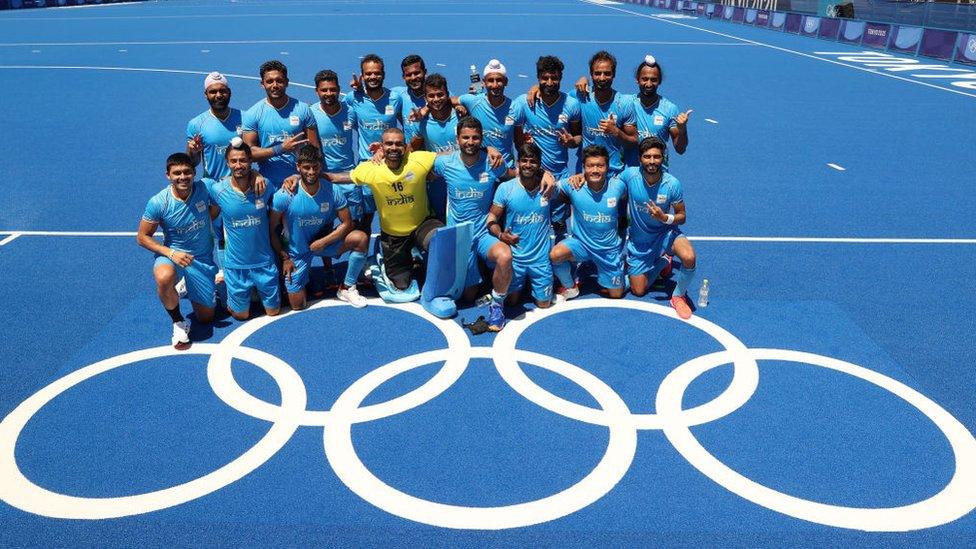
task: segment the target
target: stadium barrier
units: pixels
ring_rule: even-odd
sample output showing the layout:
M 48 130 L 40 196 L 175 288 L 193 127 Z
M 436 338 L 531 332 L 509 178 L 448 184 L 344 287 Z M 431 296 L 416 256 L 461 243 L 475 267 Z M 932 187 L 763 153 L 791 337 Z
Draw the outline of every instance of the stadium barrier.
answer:
M 941 4 L 925 1 L 910 4 L 914 9 L 906 9 L 906 2 L 869 2 L 859 0 L 843 10 L 846 14 L 853 11 L 855 18 L 832 17 L 821 13 L 837 13 L 837 4 L 811 0 L 728 0 L 725 4 L 684 0 L 622 0 L 627 3 L 673 11 L 691 16 L 725 20 L 734 23 L 766 28 L 775 31 L 790 33 L 913 56 L 922 56 L 971 66 L 976 65 L 976 4 Z M 857 17 L 863 14 L 890 15 L 891 20 L 874 20 Z M 813 9 L 809 12 L 778 9 L 780 5 Z M 897 4 L 900 11 L 885 10 L 887 4 Z M 926 25 L 930 21 L 941 22 L 942 27 Z M 957 15 L 956 19 L 946 19 L 951 14 Z
M 61 7 L 88 5 L 107 4 L 138 1 L 146 1 L 144 0 L 0 0 L 0 10 L 34 8 Z

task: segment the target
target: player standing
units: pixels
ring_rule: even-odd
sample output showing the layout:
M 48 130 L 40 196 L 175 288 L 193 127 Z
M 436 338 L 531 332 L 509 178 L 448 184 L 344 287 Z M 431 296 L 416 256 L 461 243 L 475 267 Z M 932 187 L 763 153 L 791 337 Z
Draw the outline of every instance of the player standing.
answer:
M 685 154 L 688 144 L 687 122 L 693 110 L 682 112 L 672 101 L 658 94 L 658 89 L 664 78 L 662 67 L 653 56 L 647 55 L 637 68 L 635 75 L 639 91 L 634 101 L 634 113 L 638 134 L 638 141 L 654 136 L 666 144 L 670 139 L 677 154 Z M 639 152 L 635 149 L 629 149 L 626 165 L 635 167 L 640 165 L 638 156 Z M 668 157 L 665 153 L 664 168 L 668 168 Z

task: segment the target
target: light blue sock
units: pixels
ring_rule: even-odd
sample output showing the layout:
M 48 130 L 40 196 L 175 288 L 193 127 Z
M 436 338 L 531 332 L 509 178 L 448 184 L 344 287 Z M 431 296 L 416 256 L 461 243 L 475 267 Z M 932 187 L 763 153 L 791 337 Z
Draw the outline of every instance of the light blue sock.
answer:
M 652 286 L 657 279 L 661 272 L 668 264 L 668 259 L 663 257 L 659 257 L 653 264 L 651 270 L 645 273 L 647 277 L 647 283 Z
M 569 261 L 565 261 L 557 264 L 553 264 L 552 268 L 554 273 L 564 288 L 572 288 L 575 284 L 571 272 L 571 266 Z
M 676 286 L 671 296 L 681 296 L 685 295 L 688 285 L 694 277 L 695 273 L 695 268 L 687 269 L 689 268 L 682 267 L 679 271 L 676 277 Z
M 366 260 L 366 254 L 362 252 L 352 251 L 349 256 L 347 266 L 347 270 L 345 275 L 344 284 L 347 287 L 355 286 L 358 279 L 364 268 Z
M 494 303 L 502 303 L 506 297 L 507 293 L 498 293 L 497 291 L 493 290 L 491 292 L 491 297 Z

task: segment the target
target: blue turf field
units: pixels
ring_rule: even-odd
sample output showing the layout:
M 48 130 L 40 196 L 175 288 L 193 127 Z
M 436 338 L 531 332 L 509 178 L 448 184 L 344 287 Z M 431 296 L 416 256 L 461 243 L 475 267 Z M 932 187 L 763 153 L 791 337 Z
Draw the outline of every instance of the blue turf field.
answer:
M 0 212 L 0 297 L 5 305 L 0 365 L 0 546 L 329 545 L 681 546 L 882 545 L 966 546 L 976 544 L 976 409 L 976 295 L 976 202 L 972 135 L 976 94 L 937 80 L 870 71 L 819 52 L 859 51 L 849 46 L 709 20 L 658 18 L 664 12 L 621 4 L 566 1 L 175 1 L 0 13 L 0 118 L 7 149 L 0 157 L 5 203 Z M 672 170 L 682 181 L 702 277 L 712 280 L 712 303 L 689 324 L 672 317 L 661 293 L 615 305 L 588 295 L 569 306 L 514 321 L 498 336 L 465 337 L 457 321 L 436 322 L 408 307 L 354 310 L 327 300 L 308 312 L 241 324 L 229 319 L 196 334 L 195 353 L 173 358 L 162 346 L 168 342 L 167 321 L 154 294 L 150 254 L 135 245 L 133 235 L 147 198 L 165 185 L 163 159 L 184 146 L 185 121 L 205 109 L 201 80 L 212 69 L 231 75 L 235 107 L 246 108 L 262 97 L 256 67 L 272 57 L 288 64 L 294 97 L 312 102 L 312 74 L 331 67 L 346 80 L 366 52 L 387 59 L 387 86 L 399 85 L 399 58 L 416 52 L 462 92 L 469 66 L 499 57 L 510 69 L 509 96 L 525 92 L 540 54 L 558 54 L 568 65 L 563 89 L 585 71 L 588 57 L 604 46 L 620 59 L 616 88 L 633 93 L 632 68 L 649 52 L 666 68 L 662 93 L 693 112 L 688 153 L 672 158 Z M 725 344 L 734 350 L 735 368 L 714 356 Z M 78 382 L 55 397 L 58 379 Z

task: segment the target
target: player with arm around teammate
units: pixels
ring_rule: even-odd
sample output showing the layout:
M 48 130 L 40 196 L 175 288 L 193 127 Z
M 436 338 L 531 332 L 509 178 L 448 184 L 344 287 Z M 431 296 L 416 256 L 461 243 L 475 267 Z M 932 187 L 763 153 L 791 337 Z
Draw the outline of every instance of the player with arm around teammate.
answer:
M 294 151 L 307 142 L 316 147 L 320 145 L 315 119 L 308 104 L 287 95 L 288 77 L 287 67 L 278 60 L 264 62 L 260 67 L 261 84 L 266 95 L 243 114 L 243 139 L 252 149 L 252 159 L 258 162 L 260 173 L 278 189 L 285 178 L 295 173 Z
M 227 240 L 224 263 L 224 274 L 227 293 L 227 309 L 236 320 L 248 320 L 250 313 L 250 291 L 255 288 L 260 297 L 267 315 L 274 316 L 280 313 L 279 274 L 275 258 L 280 256 L 280 241 L 270 224 L 269 215 L 274 191 L 251 167 L 252 160 L 251 147 L 239 140 L 233 140 L 224 155 L 232 174 L 214 185 L 209 191 L 216 211 L 221 216 Z
M 437 156 L 432 171 L 442 178 L 447 196 L 447 226 L 468 222 L 473 224 L 471 251 L 468 261 L 463 300 L 474 301 L 481 279 L 478 266 L 479 258 L 493 270 L 491 299 L 488 304 L 490 329 L 497 331 L 503 327 L 505 321 L 502 305 L 510 285 L 512 273 L 511 266 L 512 258 L 510 246 L 489 233 L 486 221 L 496 186 L 507 174 L 508 170 L 504 164 L 493 167 L 491 159 L 482 147 L 483 134 L 481 123 L 471 116 L 466 116 L 457 124 L 456 137 L 460 149 L 450 154 Z
M 531 142 L 518 146 L 517 177 L 504 182 L 497 188 L 487 220 L 488 233 L 510 247 L 512 255 L 512 278 L 508 290 L 508 304 L 513 305 L 518 302 L 523 287 L 527 280 L 531 281 L 532 296 L 538 308 L 548 308 L 552 301 L 552 285 L 553 273 L 550 261 L 551 237 L 552 233 L 549 201 L 542 191 L 542 153 L 539 147 Z
M 682 267 L 675 277 L 676 284 L 671 297 L 671 304 L 681 318 L 688 319 L 693 315 L 686 294 L 688 285 L 694 277 L 696 266 L 696 253 L 691 243 L 678 227 L 686 221 L 686 211 L 681 183 L 662 167 L 666 145 L 654 136 L 641 141 L 639 148 L 641 167 L 626 169 L 619 177 L 627 187 L 630 220 L 627 242 L 627 267 L 631 291 L 636 297 L 647 294 L 650 285 L 670 259 L 661 256 L 665 253 L 676 255 L 681 261 Z
M 290 304 L 293 310 L 304 309 L 307 305 L 305 286 L 309 280 L 309 272 L 314 256 L 336 258 L 350 250 L 348 267 L 344 282 L 338 289 L 337 298 L 357 308 L 366 307 L 367 301 L 357 291 L 356 282 L 365 265 L 369 237 L 364 231 L 355 230 L 345 197 L 331 182 L 322 180 L 322 157 L 319 150 L 306 144 L 300 149 L 297 160 L 301 181 L 293 195 L 284 188 L 275 193 L 270 217 L 272 229 L 282 223 L 288 243 L 287 249 L 281 249 L 282 271 Z M 333 226 L 336 219 L 340 221 L 339 226 Z
M 211 232 L 211 200 L 204 181 L 194 181 L 195 169 L 191 157 L 183 152 L 168 156 L 166 163 L 166 176 L 170 184 L 149 200 L 142 217 L 137 235 L 137 243 L 155 254 L 153 273 L 159 298 L 173 322 L 172 343 L 177 350 L 187 350 L 191 344 L 189 336 L 190 325 L 181 314 L 178 295 L 175 288 L 176 282 L 182 277 L 185 281 L 197 322 L 210 323 L 214 317 L 216 302 L 216 290 L 214 280 L 217 269 L 214 259 Z M 152 237 L 158 228 L 162 229 L 164 237 L 162 245 Z
M 634 119 L 637 129 L 637 145 L 642 140 L 653 136 L 665 143 L 670 140 L 679 155 L 684 154 L 689 143 L 687 126 L 692 110 L 682 112 L 673 102 L 659 94 L 659 87 L 664 79 L 663 68 L 653 56 L 647 54 L 636 70 L 635 76 L 639 91 L 634 100 Z M 629 149 L 626 157 L 628 166 L 636 167 L 640 165 L 638 156 L 640 152 L 635 149 Z M 664 168 L 668 168 L 668 157 L 665 153 Z
M 562 285 L 561 294 L 565 299 L 571 299 L 579 295 L 578 284 L 573 280 L 569 261 L 581 262 L 590 261 L 596 266 L 601 293 L 611 298 L 622 298 L 625 290 L 623 280 L 624 273 L 622 253 L 623 243 L 617 229 L 620 209 L 619 205 L 627 200 L 627 189 L 625 184 L 616 177 L 608 178 L 609 154 L 602 145 L 590 145 L 581 152 L 585 184 L 577 190 L 565 179 L 560 181 L 558 198 L 571 204 L 574 222 L 573 234 L 554 246 L 550 254 L 554 272 Z

